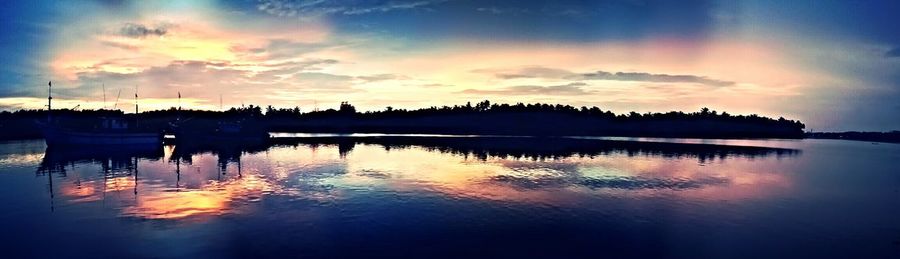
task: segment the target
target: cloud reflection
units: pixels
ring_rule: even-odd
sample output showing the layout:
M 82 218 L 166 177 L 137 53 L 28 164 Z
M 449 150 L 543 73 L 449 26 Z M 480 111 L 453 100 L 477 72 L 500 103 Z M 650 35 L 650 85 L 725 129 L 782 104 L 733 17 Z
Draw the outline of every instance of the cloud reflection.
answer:
M 85 157 L 49 149 L 38 172 L 50 172 L 62 177 L 64 183 L 56 183 L 65 202 L 74 204 L 100 202 L 111 205 L 123 217 L 163 220 L 203 220 L 227 214 L 240 214 L 252 211 L 261 200 L 274 200 L 269 206 L 327 206 L 355 197 L 407 196 L 420 197 L 436 195 L 454 199 L 468 199 L 529 204 L 540 206 L 568 206 L 596 199 L 611 198 L 629 199 L 647 196 L 664 196 L 682 202 L 725 199 L 760 199 L 789 192 L 792 180 L 789 176 L 773 169 L 785 159 L 750 148 L 752 156 L 724 156 L 714 160 L 696 160 L 696 156 L 672 155 L 651 146 L 620 146 L 623 152 L 600 152 L 589 155 L 560 155 L 535 157 L 499 155 L 512 150 L 483 146 L 486 156 L 471 156 L 472 149 L 447 144 L 400 142 L 404 145 L 334 143 L 320 138 L 321 144 L 279 145 L 236 149 L 217 147 L 178 150 L 170 146 L 158 153 L 122 153 Z M 686 148 L 682 152 L 710 152 L 705 148 L 696 149 Z M 518 152 L 538 152 L 534 149 Z

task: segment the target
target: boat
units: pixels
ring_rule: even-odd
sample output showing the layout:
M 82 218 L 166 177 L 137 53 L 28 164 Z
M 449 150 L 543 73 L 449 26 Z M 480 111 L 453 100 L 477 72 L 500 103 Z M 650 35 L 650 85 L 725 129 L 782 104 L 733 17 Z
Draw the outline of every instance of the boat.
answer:
M 48 116 L 46 122 L 36 121 L 37 126 L 41 129 L 48 146 L 73 145 L 104 145 L 157 146 L 161 145 L 163 137 L 162 132 L 155 132 L 151 130 L 137 127 L 138 123 L 137 118 L 131 121 L 118 117 L 103 117 L 93 121 L 82 119 L 52 118 L 52 95 L 50 90 L 52 86 L 52 81 L 48 86 Z M 135 104 L 135 113 L 137 114 L 137 104 Z M 137 94 L 135 94 L 135 102 L 137 99 Z
M 252 120 L 238 119 L 240 120 L 222 120 L 218 121 L 213 124 L 209 122 L 203 123 L 171 123 L 177 143 L 186 143 L 191 142 L 198 143 L 235 144 L 243 145 L 252 144 L 263 144 L 269 137 L 268 132 L 256 122 Z
M 152 132 L 131 127 L 124 119 L 118 118 L 100 118 L 100 123 L 93 128 L 77 127 L 67 127 L 57 124 L 38 122 L 48 146 L 68 145 L 160 145 L 164 135 L 160 132 Z

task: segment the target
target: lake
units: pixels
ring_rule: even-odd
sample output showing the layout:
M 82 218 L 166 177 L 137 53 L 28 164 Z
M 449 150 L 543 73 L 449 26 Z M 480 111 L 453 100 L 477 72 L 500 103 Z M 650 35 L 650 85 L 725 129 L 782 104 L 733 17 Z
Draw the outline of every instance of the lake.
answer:
M 249 146 L 176 144 L 140 150 L 95 148 L 47 149 L 42 140 L 0 142 L 0 228 L 3 232 L 1 257 L 82 258 L 130 257 L 135 258 L 330 257 L 490 257 L 597 258 L 601 257 L 712 258 L 826 257 L 839 258 L 900 258 L 900 145 L 833 140 L 717 140 L 605 138 L 530 138 L 465 136 L 301 135 L 285 134 L 269 143 Z

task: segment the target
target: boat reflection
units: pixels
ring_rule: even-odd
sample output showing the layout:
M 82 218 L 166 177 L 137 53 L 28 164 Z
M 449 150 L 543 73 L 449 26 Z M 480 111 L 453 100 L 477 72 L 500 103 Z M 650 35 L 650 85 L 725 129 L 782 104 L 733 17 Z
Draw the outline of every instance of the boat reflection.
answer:
M 364 192 L 371 194 L 396 193 L 435 193 L 458 199 L 476 199 L 521 202 L 559 206 L 595 198 L 599 195 L 626 197 L 646 195 L 696 200 L 711 199 L 741 199 L 775 195 L 789 187 L 791 181 L 784 173 L 771 171 L 762 161 L 775 161 L 799 155 L 799 150 L 781 148 L 552 138 L 513 138 L 491 137 L 470 138 L 376 137 L 318 137 L 314 138 L 276 138 L 267 143 L 239 144 L 179 143 L 152 150 L 96 150 L 48 149 L 37 171 L 38 175 L 47 177 L 51 196 L 51 210 L 55 199 L 53 191 L 57 188 L 67 204 L 101 201 L 116 209 L 118 215 L 124 217 L 167 220 L 180 219 L 207 219 L 214 216 L 251 210 L 254 203 L 267 198 L 283 197 L 290 201 L 304 200 L 323 204 L 338 200 L 349 193 Z M 62 186 L 53 186 L 54 177 L 63 178 Z
M 137 148 L 119 147 L 99 147 L 95 146 L 83 149 L 67 147 L 48 147 L 38 169 L 38 173 L 42 174 L 47 173 L 56 173 L 65 174 L 67 170 L 66 166 L 72 166 L 79 164 L 87 163 L 100 165 L 104 173 L 129 172 L 136 170 L 136 163 L 137 159 L 161 159 L 163 155 L 163 150 L 162 146 L 156 147 L 138 146 Z

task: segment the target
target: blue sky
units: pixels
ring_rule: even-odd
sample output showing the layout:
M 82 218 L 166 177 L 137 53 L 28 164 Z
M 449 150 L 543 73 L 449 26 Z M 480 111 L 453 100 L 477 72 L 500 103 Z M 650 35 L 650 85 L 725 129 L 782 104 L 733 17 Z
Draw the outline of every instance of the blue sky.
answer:
M 118 105 L 102 99 L 104 86 L 108 97 L 122 91 L 128 97 L 138 85 L 144 107 L 161 109 L 177 104 L 176 95 L 182 91 L 186 107 L 217 110 L 219 95 L 225 96 L 226 106 L 260 104 L 307 109 L 335 106 L 346 100 L 367 111 L 387 107 L 415 108 L 489 99 L 498 102 L 544 102 L 597 106 L 617 112 L 713 109 L 745 114 L 752 113 L 801 119 L 813 130 L 900 130 L 900 48 L 900 28 L 894 15 L 900 8 L 897 1 L 476 1 L 454 0 L 333 1 L 305 0 L 166 1 L 7 1 L 0 5 L 0 97 L 0 109 L 39 108 L 43 105 L 46 81 L 54 80 L 59 107 L 103 108 Z

